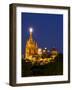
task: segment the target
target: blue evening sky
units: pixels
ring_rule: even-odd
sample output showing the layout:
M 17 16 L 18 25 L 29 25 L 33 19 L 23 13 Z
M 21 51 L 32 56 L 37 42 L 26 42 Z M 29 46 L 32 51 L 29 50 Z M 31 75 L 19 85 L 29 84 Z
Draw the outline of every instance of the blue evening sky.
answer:
M 40 48 L 45 48 L 45 47 L 49 49 L 50 51 L 52 48 L 56 48 L 59 52 L 63 53 L 63 15 L 55 14 L 43 14 L 29 13 L 22 13 L 21 19 L 21 23 L 22 27 L 21 26 L 22 34 L 22 54 L 24 54 L 25 50 L 26 41 L 29 37 L 29 28 L 32 27 L 33 29 L 33 38 L 37 41 L 39 49 Z

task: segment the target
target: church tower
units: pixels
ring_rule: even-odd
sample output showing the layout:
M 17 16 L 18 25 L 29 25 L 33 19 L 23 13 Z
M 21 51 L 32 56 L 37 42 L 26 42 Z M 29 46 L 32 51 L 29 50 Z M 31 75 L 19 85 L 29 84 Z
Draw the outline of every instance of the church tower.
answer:
M 33 34 L 33 29 L 31 27 L 29 30 L 30 34 L 29 38 L 26 43 L 25 56 L 26 59 L 30 59 L 31 56 L 32 58 L 32 56 L 37 54 L 38 53 L 38 49 L 37 42 L 36 43 L 34 39 L 33 41 L 32 32 Z

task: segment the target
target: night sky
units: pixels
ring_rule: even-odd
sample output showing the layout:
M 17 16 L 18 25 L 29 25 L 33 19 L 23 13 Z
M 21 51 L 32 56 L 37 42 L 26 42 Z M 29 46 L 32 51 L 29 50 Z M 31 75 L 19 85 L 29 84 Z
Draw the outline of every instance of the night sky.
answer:
M 45 47 L 49 49 L 47 50 L 51 50 L 52 48 L 56 48 L 59 52 L 63 53 L 63 15 L 59 14 L 61 15 L 57 14 L 43 14 L 29 13 L 22 13 L 21 19 L 21 23 L 22 27 L 21 26 L 22 30 L 21 28 L 22 32 L 22 36 L 21 34 L 22 38 L 22 54 L 24 54 L 25 50 L 26 41 L 29 37 L 29 28 L 32 27 L 33 29 L 33 38 L 37 41 L 39 49 L 40 48 L 45 48 Z

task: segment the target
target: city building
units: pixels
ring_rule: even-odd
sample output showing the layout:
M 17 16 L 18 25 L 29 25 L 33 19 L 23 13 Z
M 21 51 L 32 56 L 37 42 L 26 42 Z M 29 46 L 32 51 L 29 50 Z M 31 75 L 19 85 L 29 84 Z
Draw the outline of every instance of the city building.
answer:
M 31 28 L 29 28 L 30 35 L 29 38 L 26 43 L 25 56 L 26 59 L 28 59 L 32 57 L 32 56 L 37 54 L 38 52 L 38 46 L 36 41 L 32 39 L 34 38 L 32 37 L 33 29 Z
M 52 48 L 50 52 L 51 52 L 51 56 L 53 59 L 57 56 L 58 52 L 56 49 L 57 48 Z

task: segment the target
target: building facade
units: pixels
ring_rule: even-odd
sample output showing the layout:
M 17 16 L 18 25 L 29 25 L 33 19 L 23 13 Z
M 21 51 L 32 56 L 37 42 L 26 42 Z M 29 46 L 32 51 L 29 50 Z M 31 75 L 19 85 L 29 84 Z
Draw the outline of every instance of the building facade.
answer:
M 34 39 L 33 41 L 32 33 L 32 29 L 30 29 L 30 34 L 29 38 L 26 43 L 25 56 L 26 59 L 28 59 L 34 55 L 36 55 L 38 51 L 38 46 L 36 41 Z

